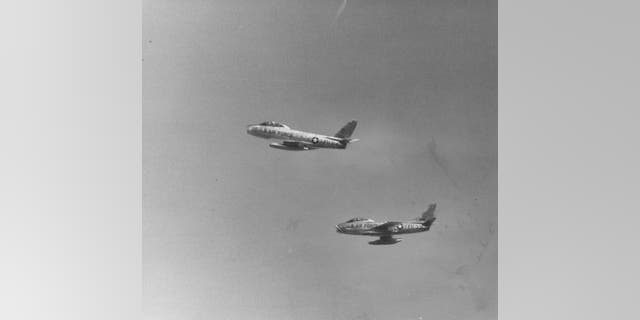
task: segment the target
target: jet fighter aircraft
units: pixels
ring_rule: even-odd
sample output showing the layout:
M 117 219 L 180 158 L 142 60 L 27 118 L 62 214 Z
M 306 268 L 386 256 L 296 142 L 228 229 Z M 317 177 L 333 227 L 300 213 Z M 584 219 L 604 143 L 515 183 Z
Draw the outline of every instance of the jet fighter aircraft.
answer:
M 368 243 L 372 245 L 385 245 L 394 244 L 403 240 L 399 238 L 393 238 L 393 235 L 399 234 L 423 232 L 428 231 L 433 223 L 436 219 L 434 215 L 436 203 L 430 205 L 428 209 L 420 217 L 408 222 L 375 222 L 374 220 L 365 218 L 354 218 L 340 224 L 336 225 L 337 232 L 345 234 L 373 236 L 380 237 L 379 239 Z
M 304 151 L 322 148 L 345 149 L 348 143 L 360 140 L 351 138 L 358 122 L 354 120 L 349 122 L 333 136 L 329 136 L 307 132 L 292 129 L 288 126 L 284 124 L 272 121 L 263 122 L 259 124 L 249 125 L 247 128 L 247 133 L 254 136 L 269 139 L 273 139 L 284 140 L 280 143 L 270 143 L 269 146 L 278 149 L 292 151 Z

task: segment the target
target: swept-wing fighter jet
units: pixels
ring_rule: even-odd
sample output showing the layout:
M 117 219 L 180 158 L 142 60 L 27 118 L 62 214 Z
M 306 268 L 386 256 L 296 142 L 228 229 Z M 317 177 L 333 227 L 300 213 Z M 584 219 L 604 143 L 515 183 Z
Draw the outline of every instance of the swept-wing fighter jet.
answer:
M 269 146 L 273 148 L 291 151 L 304 151 L 322 148 L 345 149 L 348 143 L 360 140 L 351 138 L 358 122 L 354 120 L 349 122 L 333 136 L 329 136 L 307 132 L 292 129 L 288 126 L 284 124 L 272 121 L 267 121 L 259 124 L 249 125 L 247 128 L 247 133 L 254 136 L 269 139 L 273 139 L 284 140 L 279 143 L 270 143 Z
M 412 221 L 404 222 L 396 222 L 392 221 L 386 222 L 375 222 L 374 220 L 365 218 L 354 218 L 340 224 L 336 225 L 336 232 L 345 234 L 373 236 L 380 237 L 379 239 L 368 243 L 372 245 L 383 245 L 394 244 L 403 240 L 399 238 L 393 238 L 393 235 L 411 233 L 415 233 L 428 231 L 433 223 L 436 219 L 434 215 L 436 203 L 430 205 L 428 209 L 421 216 Z

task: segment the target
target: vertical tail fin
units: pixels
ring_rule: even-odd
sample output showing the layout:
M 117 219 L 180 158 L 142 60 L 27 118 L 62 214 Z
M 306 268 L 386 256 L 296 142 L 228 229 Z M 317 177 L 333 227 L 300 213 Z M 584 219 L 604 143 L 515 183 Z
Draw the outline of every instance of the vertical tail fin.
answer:
M 432 203 L 428 208 L 422 215 L 419 219 L 422 223 L 427 229 L 428 230 L 432 224 L 436 219 L 434 214 L 436 207 L 436 203 Z
M 356 127 L 357 123 L 357 121 L 353 120 L 349 122 L 338 131 L 334 136 L 338 138 L 347 139 L 349 139 L 353 133 Z

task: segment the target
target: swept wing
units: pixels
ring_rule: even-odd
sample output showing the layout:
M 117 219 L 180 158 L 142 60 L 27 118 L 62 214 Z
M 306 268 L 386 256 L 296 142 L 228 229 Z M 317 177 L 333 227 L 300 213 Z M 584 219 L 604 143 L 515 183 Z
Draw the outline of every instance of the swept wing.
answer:
M 294 141 L 283 141 L 280 143 L 272 143 L 268 146 L 278 149 L 294 151 L 301 151 L 313 150 L 317 149 L 313 147 L 308 144 L 302 142 Z

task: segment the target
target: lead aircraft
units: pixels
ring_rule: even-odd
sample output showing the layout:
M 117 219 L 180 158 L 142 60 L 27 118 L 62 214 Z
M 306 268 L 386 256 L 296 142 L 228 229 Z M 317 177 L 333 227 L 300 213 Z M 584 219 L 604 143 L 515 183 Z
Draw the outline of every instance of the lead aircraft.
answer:
M 254 136 L 269 139 L 277 139 L 282 141 L 268 144 L 270 147 L 283 150 L 294 151 L 302 151 L 313 150 L 321 148 L 336 149 L 345 149 L 349 143 L 360 140 L 351 138 L 358 121 L 352 120 L 339 130 L 335 135 L 331 136 L 295 130 L 284 124 L 273 121 L 268 121 L 247 126 L 247 133 Z
M 368 243 L 372 245 L 385 245 L 394 244 L 403 240 L 399 238 L 393 238 L 393 235 L 402 234 L 423 232 L 428 231 L 433 223 L 436 219 L 434 213 L 437 205 L 433 202 L 429 207 L 420 217 L 408 222 L 397 222 L 393 221 L 385 222 L 375 222 L 374 220 L 366 218 L 354 218 L 340 224 L 336 225 L 336 231 L 339 233 L 354 235 L 360 235 L 380 237 L 380 239 Z

